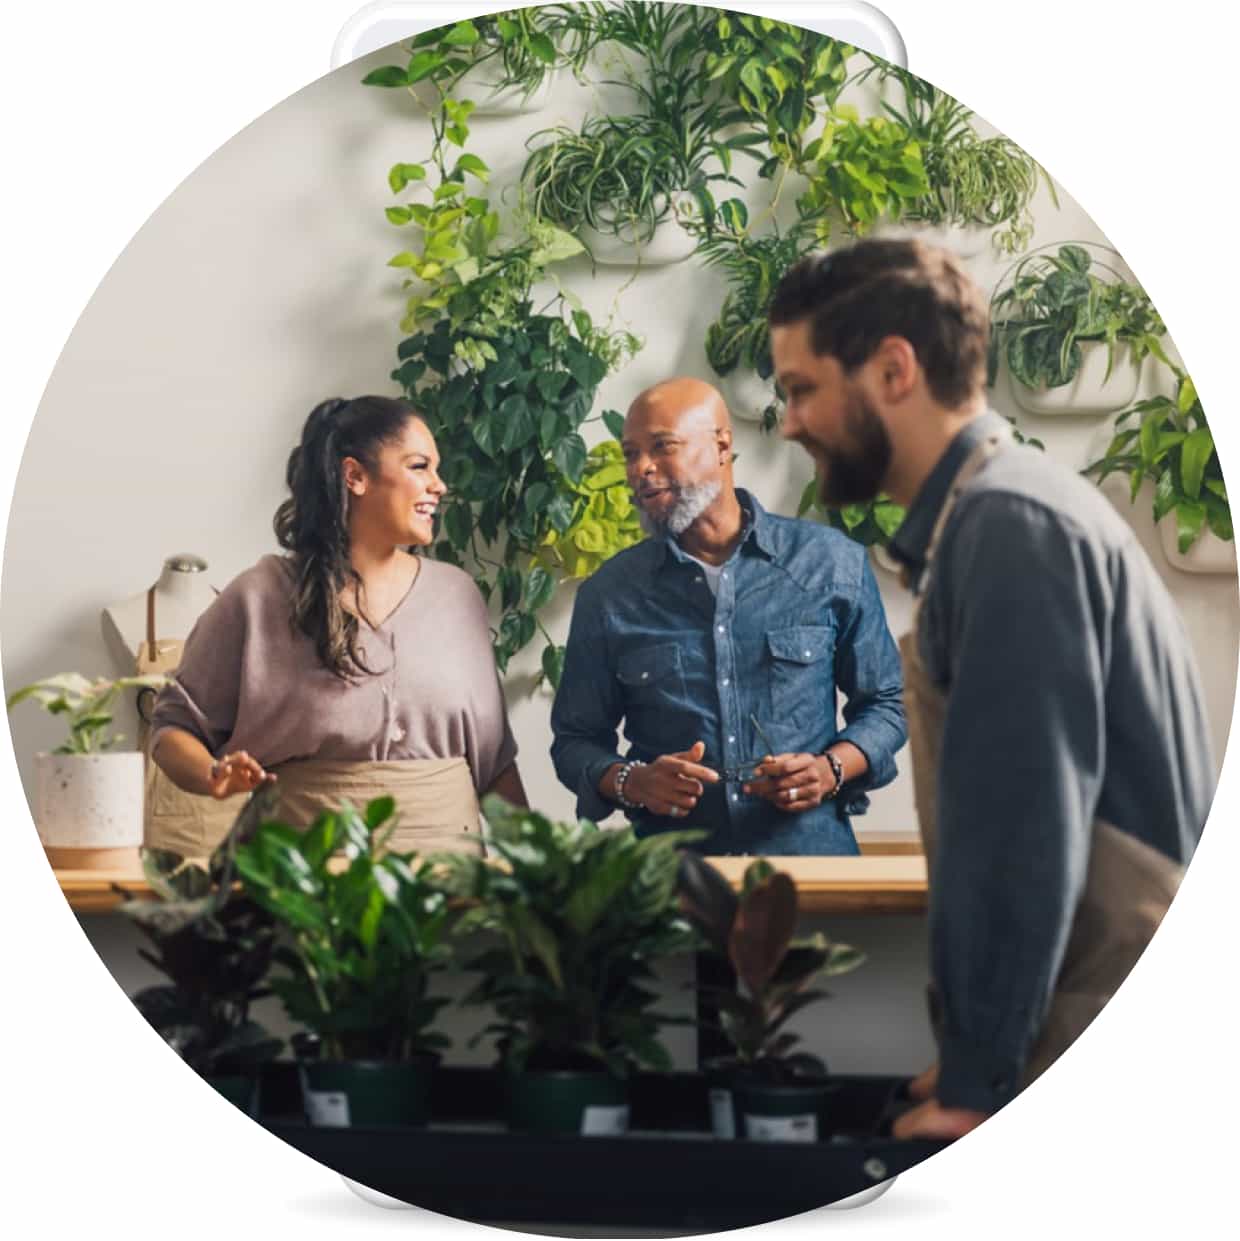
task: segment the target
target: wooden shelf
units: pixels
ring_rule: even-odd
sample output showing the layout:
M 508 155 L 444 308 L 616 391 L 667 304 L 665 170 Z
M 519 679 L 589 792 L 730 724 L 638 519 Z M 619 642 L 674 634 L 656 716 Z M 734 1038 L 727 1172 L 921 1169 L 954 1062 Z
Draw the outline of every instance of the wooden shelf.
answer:
M 891 833 L 860 838 L 861 857 L 804 857 L 771 859 L 779 868 L 788 872 L 797 882 L 801 911 L 807 913 L 919 914 L 926 908 L 926 865 L 915 836 Z M 152 895 L 139 871 L 129 868 L 108 870 L 84 870 L 56 869 L 55 873 L 68 902 L 76 913 L 91 914 L 114 911 L 121 901 L 111 884 L 119 883 L 138 897 Z M 735 884 L 739 884 L 743 871 L 752 859 L 741 857 L 711 858 L 712 863 Z

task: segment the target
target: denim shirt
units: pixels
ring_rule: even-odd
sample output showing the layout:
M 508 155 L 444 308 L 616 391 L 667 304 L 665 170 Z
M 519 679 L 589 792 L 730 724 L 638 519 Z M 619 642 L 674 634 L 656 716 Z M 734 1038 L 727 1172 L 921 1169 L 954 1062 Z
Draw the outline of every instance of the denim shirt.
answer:
M 900 662 L 865 549 L 841 533 L 820 524 L 767 514 L 748 492 L 737 490 L 744 517 L 741 540 L 724 566 L 714 595 L 700 567 L 670 538 L 649 539 L 616 555 L 580 587 L 573 614 L 561 683 L 552 712 L 552 757 L 559 780 L 577 794 L 577 813 L 601 821 L 617 808 L 597 791 L 600 778 L 613 763 L 688 750 L 700 739 L 705 746 L 704 764 L 725 777 L 706 788 L 695 809 L 681 820 L 635 811 L 637 834 L 696 826 L 712 833 L 694 848 L 710 854 L 854 854 L 858 851 L 848 818 L 869 806 L 865 790 L 889 784 L 896 775 L 895 753 L 906 741 Z M 767 751 L 750 717 L 755 716 L 774 753 L 820 753 L 835 741 L 850 741 L 866 755 L 870 769 L 833 799 L 799 813 L 787 813 L 740 789 Z M 618 751 L 617 729 L 622 720 L 629 747 L 625 756 Z M 837 689 L 845 696 L 843 729 L 837 723 Z

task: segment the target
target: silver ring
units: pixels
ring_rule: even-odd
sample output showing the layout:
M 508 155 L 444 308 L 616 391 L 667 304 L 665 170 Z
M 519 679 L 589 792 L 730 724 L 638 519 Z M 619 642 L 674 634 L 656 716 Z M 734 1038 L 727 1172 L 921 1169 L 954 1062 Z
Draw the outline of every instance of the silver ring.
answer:
M 796 786 L 788 790 L 787 798 L 789 801 L 793 801 L 797 799 L 799 795 L 799 790 Z
M 679 807 L 674 806 L 670 808 L 670 813 L 671 817 L 682 817 L 686 814 L 685 810 Z

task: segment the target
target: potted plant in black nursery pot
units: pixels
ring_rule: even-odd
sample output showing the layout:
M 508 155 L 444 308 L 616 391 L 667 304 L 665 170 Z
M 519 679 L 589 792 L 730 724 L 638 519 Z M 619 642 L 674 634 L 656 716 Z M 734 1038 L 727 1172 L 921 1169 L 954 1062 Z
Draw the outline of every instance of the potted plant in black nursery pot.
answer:
M 283 970 L 269 982 L 291 1018 L 318 1037 L 321 1054 L 300 1064 L 307 1118 L 316 1125 L 421 1125 L 427 1122 L 432 1073 L 448 1038 L 430 1029 L 445 1000 L 428 995 L 429 978 L 452 957 L 446 938 L 450 914 L 445 896 L 431 880 L 431 863 L 383 850 L 395 821 L 393 799 L 380 797 L 360 812 L 348 804 L 321 813 L 305 832 L 276 821 L 265 821 L 237 854 L 237 866 L 247 892 L 277 920 L 284 934 L 273 959 Z
M 143 1016 L 187 1064 L 236 1105 L 254 1116 L 258 1105 L 259 1069 L 278 1055 L 283 1044 L 249 1016 L 251 1003 L 269 993 L 263 986 L 275 947 L 275 920 L 236 888 L 235 855 L 238 845 L 271 809 L 271 790 L 261 787 L 246 803 L 230 831 L 203 865 L 167 850 L 143 849 L 143 873 L 155 900 L 136 898 L 119 884 L 113 886 L 125 899 L 119 907 L 149 941 L 151 949 L 139 949 L 139 955 L 168 978 L 169 983 L 148 987 L 134 995 L 133 1002 Z
M 795 882 L 760 858 L 746 868 L 739 897 L 725 878 L 702 857 L 685 851 L 680 858 L 678 882 L 681 904 L 690 921 L 735 971 L 739 987 L 702 987 L 703 994 L 718 1010 L 721 1029 L 733 1051 L 707 1065 L 713 1127 L 717 1136 L 784 1141 L 814 1141 L 824 1138 L 831 1129 L 828 1110 L 830 1085 L 824 1061 L 798 1047 L 800 1036 L 786 1029 L 787 1020 L 810 1004 L 828 997 L 829 993 L 811 986 L 820 977 L 848 972 L 863 962 L 865 955 L 852 947 L 827 940 L 821 933 L 795 940 L 798 906 Z
M 466 1002 L 490 1005 L 498 1017 L 473 1040 L 495 1033 L 507 1092 L 509 1127 L 544 1133 L 604 1134 L 627 1129 L 629 1076 L 639 1065 L 666 1072 L 672 1064 L 658 1037 L 659 1026 L 669 1020 L 650 1011 L 656 997 L 648 987 L 654 959 L 693 948 L 699 940 L 676 904 L 677 847 L 702 833 L 675 831 L 639 840 L 631 830 L 602 830 L 591 822 L 557 823 L 492 796 L 484 803 L 488 847 L 500 864 L 465 855 L 443 855 L 445 885 L 468 906 L 458 929 L 496 933 L 500 941 L 465 966 L 484 975 Z

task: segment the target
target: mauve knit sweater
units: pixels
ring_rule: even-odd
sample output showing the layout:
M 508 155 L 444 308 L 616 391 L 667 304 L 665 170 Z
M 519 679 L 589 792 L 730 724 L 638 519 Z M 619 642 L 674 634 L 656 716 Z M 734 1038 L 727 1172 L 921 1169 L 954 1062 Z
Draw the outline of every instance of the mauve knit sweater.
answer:
M 287 761 L 317 758 L 348 761 L 466 758 L 481 796 L 517 754 L 491 646 L 486 606 L 471 576 L 457 568 L 425 557 L 413 586 L 384 623 L 373 629 L 362 621 L 358 640 L 365 662 L 376 673 L 347 683 L 324 668 L 310 639 L 289 625 L 294 576 L 288 558 L 268 554 L 230 583 L 202 615 L 187 638 L 175 679 L 156 697 L 149 746 L 152 751 L 163 729 L 177 726 L 198 738 L 213 755 L 244 749 L 268 769 Z

